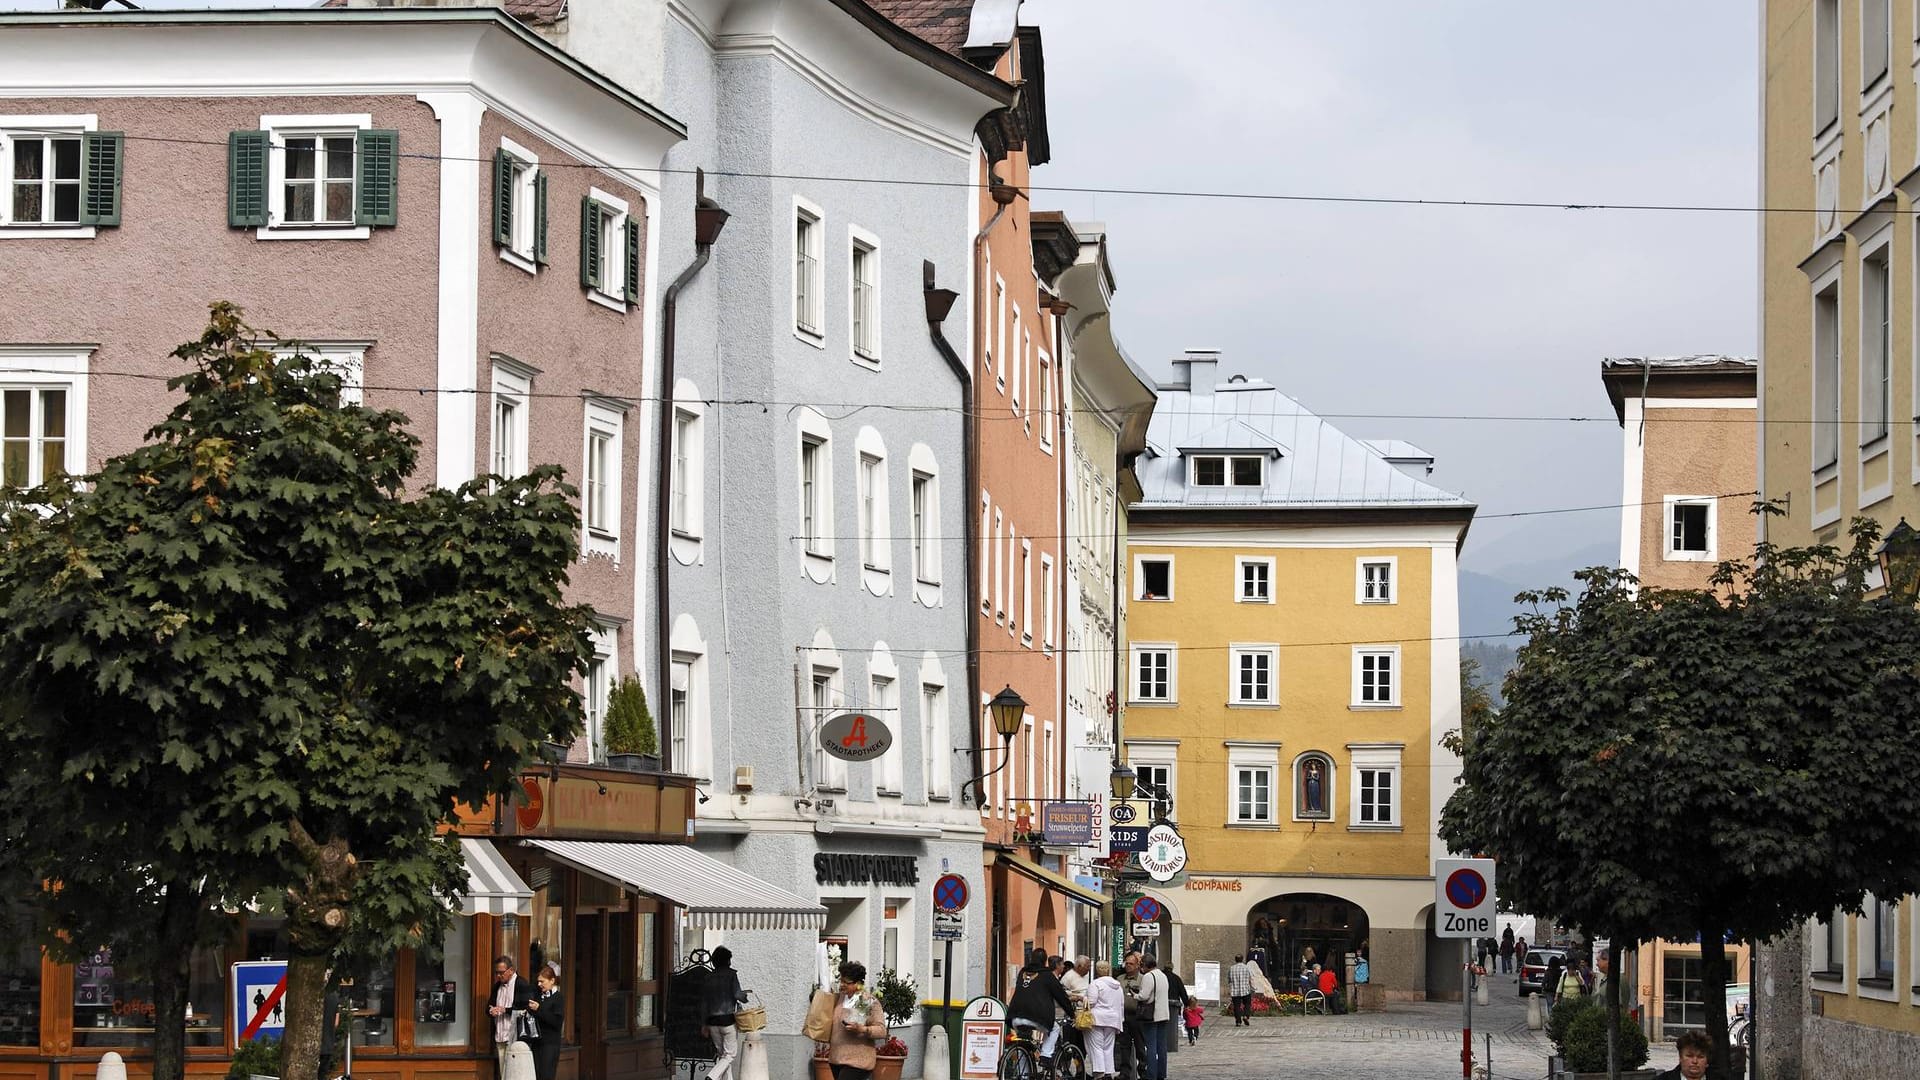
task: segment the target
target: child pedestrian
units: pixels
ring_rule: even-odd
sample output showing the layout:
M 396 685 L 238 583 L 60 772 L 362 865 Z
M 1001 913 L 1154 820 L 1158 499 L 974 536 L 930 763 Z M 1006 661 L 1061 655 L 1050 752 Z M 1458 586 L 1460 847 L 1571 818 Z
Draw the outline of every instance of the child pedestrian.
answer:
M 1198 1002 L 1189 1000 L 1184 1011 L 1184 1019 L 1190 1046 L 1197 1043 L 1204 1017 L 1204 1010 Z

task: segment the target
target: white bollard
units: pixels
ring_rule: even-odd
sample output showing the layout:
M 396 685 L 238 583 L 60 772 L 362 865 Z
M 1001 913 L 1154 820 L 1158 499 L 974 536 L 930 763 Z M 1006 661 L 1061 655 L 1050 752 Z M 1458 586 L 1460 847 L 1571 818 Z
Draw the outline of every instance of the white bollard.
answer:
M 935 1025 L 928 1030 L 923 1051 L 922 1072 L 922 1080 L 950 1080 L 951 1066 L 947 1031 L 940 1025 Z
M 1539 994 L 1528 994 L 1527 1026 L 1530 1031 L 1540 1031 L 1543 1027 L 1542 1006 Z
M 1487 977 L 1483 975 L 1479 977 L 1475 994 L 1476 1005 L 1487 1006 L 1489 1002 L 1489 985 Z
M 760 1030 L 742 1034 L 734 1075 L 740 1080 L 771 1080 L 766 1048 Z
M 121 1056 L 117 1052 L 109 1051 L 102 1056 L 95 1073 L 97 1080 L 127 1080 L 126 1066 Z
M 504 1071 L 500 1080 L 534 1080 L 534 1066 L 530 1049 L 524 1041 L 515 1041 L 509 1046 L 505 1056 Z

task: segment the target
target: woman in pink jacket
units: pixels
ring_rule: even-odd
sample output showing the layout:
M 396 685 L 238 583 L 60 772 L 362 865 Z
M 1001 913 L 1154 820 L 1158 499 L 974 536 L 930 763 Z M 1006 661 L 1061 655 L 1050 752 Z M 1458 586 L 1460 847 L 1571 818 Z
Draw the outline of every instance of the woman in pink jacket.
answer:
M 835 1080 L 869 1080 L 877 1062 L 874 1040 L 886 1037 L 888 1031 L 882 1008 L 876 995 L 864 987 L 867 970 L 860 962 L 845 962 L 839 969 L 840 985 L 834 1011 L 828 1057 Z

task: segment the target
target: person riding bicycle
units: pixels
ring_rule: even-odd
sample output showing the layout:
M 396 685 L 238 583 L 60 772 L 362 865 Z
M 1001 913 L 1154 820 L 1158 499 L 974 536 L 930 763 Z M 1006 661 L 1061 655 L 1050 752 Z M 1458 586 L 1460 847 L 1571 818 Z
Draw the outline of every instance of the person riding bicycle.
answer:
M 1027 962 L 1015 978 L 1015 989 L 1008 1006 L 1010 1024 L 1014 1030 L 1033 1029 L 1045 1035 L 1039 1050 L 1040 1061 L 1047 1064 L 1053 1056 L 1059 1033 L 1055 1025 L 1056 1005 L 1071 1016 L 1074 1006 L 1066 991 L 1050 970 L 1046 950 L 1036 948 L 1030 952 Z

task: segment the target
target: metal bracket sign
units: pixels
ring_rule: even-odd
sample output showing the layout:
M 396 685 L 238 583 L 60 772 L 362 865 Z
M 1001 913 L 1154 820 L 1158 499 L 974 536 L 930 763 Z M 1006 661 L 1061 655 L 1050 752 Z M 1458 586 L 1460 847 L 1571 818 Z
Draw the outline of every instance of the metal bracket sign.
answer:
M 819 745 L 829 756 L 852 762 L 874 761 L 884 755 L 893 744 L 892 734 L 883 721 L 876 717 L 859 713 L 845 713 L 831 718 L 822 725 L 819 735 Z
M 1187 859 L 1183 838 L 1171 825 L 1156 825 L 1148 832 L 1146 848 L 1138 854 L 1139 863 L 1151 879 L 1160 882 L 1166 882 L 1184 869 Z
M 1495 864 L 1493 859 L 1436 859 L 1435 864 L 1436 895 L 1435 935 L 1446 938 L 1475 938 L 1493 935 L 1496 921 L 1495 884 Z
M 262 1038 L 281 1039 L 285 1033 L 287 966 L 286 961 L 246 961 L 232 964 L 232 1016 L 236 1045 Z
M 1148 827 L 1140 825 L 1114 825 L 1109 827 L 1109 843 L 1111 851 L 1134 853 L 1146 850 Z
M 1072 801 L 1058 800 L 1041 803 L 1040 820 L 1044 844 L 1048 846 L 1091 846 L 1095 844 L 1096 828 L 1100 816 L 1098 803 L 1082 800 Z

